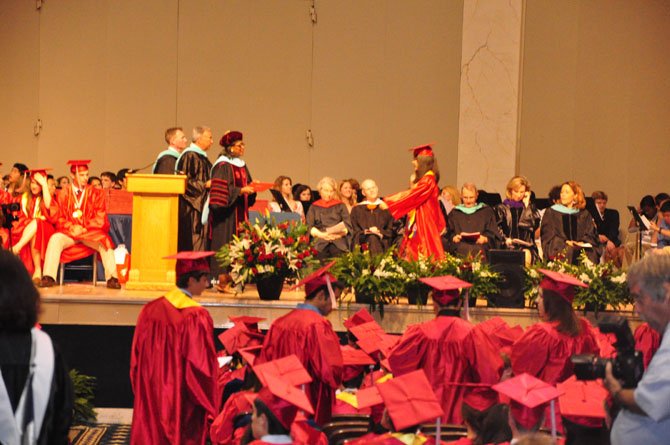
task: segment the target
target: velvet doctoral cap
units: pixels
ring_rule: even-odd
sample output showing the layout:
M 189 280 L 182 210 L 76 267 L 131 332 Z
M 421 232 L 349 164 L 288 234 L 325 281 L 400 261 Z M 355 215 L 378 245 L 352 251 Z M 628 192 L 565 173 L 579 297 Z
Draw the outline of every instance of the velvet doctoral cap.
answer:
M 219 143 L 223 148 L 228 147 L 233 145 L 237 142 L 243 140 L 243 134 L 238 131 L 226 131 L 221 138 Z

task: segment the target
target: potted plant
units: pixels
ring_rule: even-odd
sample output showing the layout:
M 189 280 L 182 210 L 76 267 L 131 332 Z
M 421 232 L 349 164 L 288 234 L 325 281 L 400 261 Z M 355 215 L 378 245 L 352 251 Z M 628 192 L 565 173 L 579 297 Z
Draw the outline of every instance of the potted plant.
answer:
M 229 244 L 225 245 L 217 252 L 216 257 L 222 267 L 229 269 L 231 278 L 236 290 L 242 290 L 247 283 L 255 283 L 261 299 L 268 300 L 279 299 L 285 279 L 301 278 L 303 272 L 314 264 L 316 252 L 309 243 L 308 228 L 303 222 L 285 222 L 278 224 L 272 218 L 266 217 L 253 223 L 245 222 L 240 224 L 238 233 Z
M 485 298 L 498 292 L 499 286 L 503 280 L 502 276 L 498 273 L 492 270 L 488 264 L 482 261 L 480 255 L 473 257 L 461 258 L 452 256 L 449 260 L 450 268 L 455 268 L 453 273 L 456 277 L 472 284 L 472 286 L 469 290 L 469 305 L 474 308 L 477 297 L 481 296 Z
M 416 260 L 401 260 L 401 267 L 406 271 L 405 282 L 405 289 L 404 294 L 407 296 L 409 304 L 414 304 L 423 305 L 427 303 L 428 295 L 430 291 L 430 287 L 419 280 L 421 278 L 432 277 L 444 275 L 456 275 L 457 261 L 454 257 L 448 255 L 442 260 L 436 261 L 432 258 L 421 257 Z

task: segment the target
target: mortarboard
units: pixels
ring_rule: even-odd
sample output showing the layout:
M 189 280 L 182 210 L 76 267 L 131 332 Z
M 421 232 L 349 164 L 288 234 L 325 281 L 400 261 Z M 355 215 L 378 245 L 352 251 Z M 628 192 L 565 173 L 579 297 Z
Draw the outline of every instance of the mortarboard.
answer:
M 373 321 L 375 321 L 372 315 L 364 307 L 343 322 L 343 325 L 348 329 L 354 326 Z
M 413 157 L 415 158 L 419 156 L 434 156 L 433 150 L 432 147 L 433 143 L 429 143 L 431 144 L 425 144 L 414 147 L 408 150 L 413 152 Z
M 443 306 L 460 297 L 460 289 L 472 287 L 472 284 L 450 275 L 444 275 L 446 276 L 418 278 L 422 282 L 433 288 L 432 297 L 434 301 Z
M 29 175 L 31 179 L 36 175 L 39 173 L 40 174 L 46 178 L 47 177 L 47 173 L 45 172 L 52 170 L 52 168 L 48 167 L 49 168 L 34 169 L 26 170 Z
M 558 390 L 564 393 L 559 398 L 561 415 L 565 416 L 586 417 L 601 419 L 605 419 L 606 415 L 604 403 L 608 396 L 608 391 L 603 387 L 601 382 L 595 380 L 591 381 L 585 381 L 577 380 L 576 376 L 573 376 L 557 385 Z
M 356 344 L 366 353 L 371 355 L 378 351 L 387 352 L 387 349 L 390 349 L 387 344 L 389 342 L 385 339 L 386 334 L 381 326 L 376 322 L 375 320 L 350 327 L 350 331 L 356 338 Z
M 68 163 L 66 164 L 70 166 L 70 171 L 73 173 L 79 170 L 79 167 L 84 167 L 87 171 L 88 169 L 88 164 L 90 164 L 91 160 L 70 160 L 66 162 Z
M 236 324 L 242 323 L 246 325 L 251 328 L 257 328 L 258 322 L 265 320 L 267 318 L 251 316 L 243 315 L 241 316 L 230 316 L 228 317 L 230 321 Z
M 421 369 L 394 378 L 377 386 L 389 414 L 397 431 L 426 422 L 435 420 L 444 416 L 443 411 L 423 370 Z
M 550 290 L 555 292 L 561 296 L 565 300 L 572 305 L 575 295 L 575 286 L 582 287 L 588 287 L 587 285 L 575 277 L 569 274 L 552 271 L 544 269 L 538 269 L 538 271 L 544 274 L 544 277 L 539 284 L 540 288 Z
M 261 332 L 253 331 L 244 323 L 239 323 L 219 334 L 218 338 L 224 346 L 228 354 L 233 354 L 243 348 L 253 346 L 262 345 L 264 336 Z
M 465 394 L 463 398 L 463 403 L 465 403 L 471 407 L 482 412 L 487 410 L 500 401 L 496 392 L 491 390 L 490 385 L 482 384 L 478 385 L 472 385 Z
M 335 260 L 326 265 L 304 278 L 295 285 L 290 288 L 294 289 L 304 284 L 304 287 L 307 300 L 308 299 L 312 298 L 317 291 L 323 286 L 327 286 L 333 308 L 337 307 L 333 290 L 332 289 L 332 284 L 336 283 L 337 279 L 332 274 L 327 271 L 335 264 Z
M 288 384 L 296 386 L 311 382 L 312 379 L 296 355 L 291 355 L 253 366 L 253 370 L 263 385 L 266 385 L 266 376 L 269 374 L 279 377 Z
M 265 376 L 265 387 L 260 390 L 256 398 L 264 403 L 286 429 L 290 430 L 299 408 L 300 409 L 310 414 L 314 413 L 311 403 L 303 391 L 287 383 L 279 377 L 270 373 Z
M 357 403 L 359 409 L 370 407 L 383 404 L 384 402 L 381 396 L 377 387 L 374 385 L 363 389 L 359 389 L 356 393 Z
M 243 134 L 238 131 L 226 131 L 221 138 L 219 143 L 223 148 L 228 147 L 234 145 L 238 141 L 243 140 Z
M 373 365 L 377 362 L 366 353 L 363 350 L 354 348 L 354 347 L 347 345 L 343 345 L 341 349 L 343 361 L 343 365 L 347 366 L 350 365 L 357 365 L 362 366 L 369 365 Z
M 553 386 L 526 373 L 524 373 L 493 386 L 492 389 L 510 398 L 510 410 L 515 421 L 522 427 L 527 430 L 532 429 L 537 426 L 544 412 L 546 404 L 556 399 L 560 396 L 561 392 Z
M 262 345 L 257 345 L 238 349 L 237 351 L 240 355 L 249 365 L 253 367 L 255 360 L 262 349 Z
M 209 261 L 205 258 L 212 256 L 216 252 L 210 251 L 184 251 L 173 255 L 163 257 L 163 259 L 176 259 L 176 273 L 177 277 L 190 272 L 203 272 L 210 273 Z

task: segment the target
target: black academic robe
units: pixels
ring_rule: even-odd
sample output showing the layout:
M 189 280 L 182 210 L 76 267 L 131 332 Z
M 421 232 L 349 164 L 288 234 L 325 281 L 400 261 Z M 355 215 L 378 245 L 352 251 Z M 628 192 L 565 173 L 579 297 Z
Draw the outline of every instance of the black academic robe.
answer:
M 203 207 L 207 194 L 205 184 L 210 179 L 211 163 L 207 157 L 194 151 L 188 151 L 183 153 L 176 166 L 176 171 L 187 175 L 186 191 L 179 198 L 179 218 L 178 241 L 178 251 L 204 251 L 206 246 L 206 227 L 201 221 Z
M 448 218 L 448 226 L 446 234 L 446 243 L 449 253 L 462 256 L 475 255 L 481 252 L 485 255 L 489 249 L 495 248 L 499 245 L 500 237 L 495 214 L 491 207 L 485 205 L 472 214 L 466 214 L 457 207 L 452 210 Z M 463 240 L 457 243 L 453 243 L 453 236 L 464 233 L 471 233 L 478 232 L 488 238 L 488 243 L 484 244 L 477 244 L 473 241 Z
M 74 396 L 72 384 L 64 360 L 58 349 L 54 346 L 54 373 L 50 390 L 50 395 L 41 430 L 37 441 L 37 445 L 65 445 L 69 443 L 68 434 L 72 419 L 74 403 Z M 28 374 L 31 349 L 31 334 L 29 330 L 16 332 L 6 331 L 0 331 L 0 369 L 2 373 L 1 377 L 4 381 L 12 408 L 16 411 Z
M 360 204 L 353 207 L 350 215 L 350 219 L 352 228 L 352 241 L 353 245 L 367 244 L 371 253 L 376 254 L 384 252 L 389 248 L 390 242 L 393 236 L 393 218 L 388 210 L 380 208 L 378 205 L 364 204 Z M 378 227 L 381 237 L 378 235 L 364 232 L 371 227 Z
M 498 225 L 500 232 L 501 241 L 507 238 L 518 239 L 532 244 L 531 246 L 515 245 L 510 246 L 513 249 L 530 249 L 535 259 L 539 259 L 535 242 L 535 232 L 540 224 L 540 215 L 538 210 L 532 203 L 528 206 L 520 207 L 511 207 L 503 202 L 495 207 L 496 214 Z M 504 242 L 500 244 L 504 247 Z
M 226 161 L 220 161 L 213 166 L 211 176 L 211 185 L 209 203 L 210 245 L 209 250 L 217 251 L 224 245 L 230 242 L 237 229 L 239 223 L 248 220 L 248 208 L 255 203 L 256 197 L 255 193 L 247 195 L 241 194 L 241 188 L 246 186 L 253 180 L 246 164 L 242 167 L 238 167 Z M 213 256 L 210 265 L 212 274 L 215 278 L 224 271 Z
M 561 253 L 565 254 L 566 260 L 574 264 L 578 262 L 579 255 L 582 249 L 566 245 L 566 241 L 571 240 L 589 243 L 594 247 L 585 249 L 588 259 L 597 263 L 602 251 L 598 238 L 594 221 L 589 211 L 583 209 L 574 214 L 566 214 L 552 208 L 547 208 L 543 216 L 540 228 L 543 255 L 545 259 L 552 259 Z
M 594 210 L 590 210 L 596 226 L 598 234 L 606 236 L 617 247 L 621 245 L 619 237 L 620 216 L 618 211 L 614 209 L 605 209 L 605 213 L 602 217 L 595 208 Z
M 153 173 L 156 174 L 175 174 L 175 169 L 177 158 L 170 155 L 164 155 L 156 160 L 155 167 Z
M 349 251 L 350 238 L 352 231 L 350 220 L 350 215 L 344 203 L 338 200 L 336 204 L 331 200 L 326 203 L 322 200 L 318 200 L 313 203 L 306 216 L 306 223 L 310 229 L 314 227 L 321 231 L 325 231 L 330 227 L 336 226 L 338 223 L 343 222 L 348 231 L 348 235 L 333 241 L 329 241 L 319 238 L 314 238 L 314 247 L 318 252 L 319 259 L 324 259 L 333 256 L 332 253 L 336 252 L 337 254 Z

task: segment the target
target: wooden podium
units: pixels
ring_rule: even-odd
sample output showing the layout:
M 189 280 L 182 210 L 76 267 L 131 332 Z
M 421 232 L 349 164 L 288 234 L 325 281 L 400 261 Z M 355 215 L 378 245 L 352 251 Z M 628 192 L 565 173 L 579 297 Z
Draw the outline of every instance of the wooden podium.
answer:
M 186 175 L 140 174 L 129 174 L 128 179 L 128 191 L 133 192 L 132 245 L 131 267 L 125 289 L 168 290 L 175 287 L 175 260 L 164 260 L 163 257 L 177 253 L 179 195 L 184 193 L 186 184 Z

